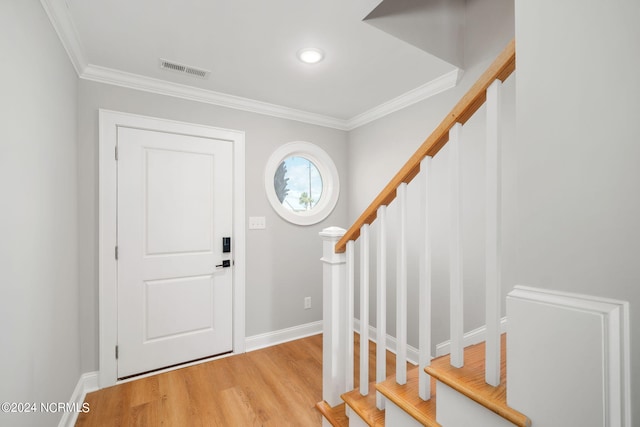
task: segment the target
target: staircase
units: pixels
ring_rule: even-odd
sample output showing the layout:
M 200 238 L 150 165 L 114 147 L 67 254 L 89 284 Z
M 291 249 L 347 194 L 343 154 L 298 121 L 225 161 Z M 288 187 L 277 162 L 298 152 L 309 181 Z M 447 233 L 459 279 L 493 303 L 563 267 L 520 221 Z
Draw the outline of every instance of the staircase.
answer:
M 320 233 L 323 243 L 323 401 L 317 404 L 325 426 L 406 426 L 481 427 L 534 426 L 632 427 L 630 316 L 630 305 L 628 301 L 515 285 L 506 298 L 507 336 L 501 329 L 502 298 L 501 287 L 501 116 L 500 93 L 503 81 L 515 70 L 515 41 L 510 43 L 348 230 L 331 226 Z M 485 196 L 485 323 L 482 340 L 466 340 L 478 331 L 465 335 L 463 328 L 463 279 L 461 233 L 461 171 L 460 150 L 461 128 L 482 105 L 486 105 Z M 436 200 L 430 187 L 434 179 L 432 160 L 446 144 L 448 160 L 450 211 L 448 215 L 450 340 L 446 347 L 448 355 L 432 358 L 432 244 L 434 229 L 429 207 Z M 419 251 L 418 349 L 408 348 L 407 337 L 408 277 L 407 258 Z M 393 238 L 397 257 L 395 288 L 395 337 L 387 338 L 387 241 Z M 420 194 L 411 196 L 420 201 L 419 225 L 409 223 L 407 185 L 415 179 L 420 183 Z M 376 297 L 375 357 L 369 357 L 369 293 Z M 359 340 L 355 343 L 355 244 L 359 249 Z M 397 216 L 393 229 L 388 225 L 387 206 L 393 203 Z M 387 357 L 387 347 L 395 352 L 395 375 L 387 376 L 387 366 L 393 367 L 392 359 Z M 407 236 L 416 236 L 421 246 L 409 248 Z M 418 365 L 408 368 L 408 352 Z M 369 259 L 375 256 L 375 270 Z M 356 370 L 354 359 L 360 362 Z
M 344 427 L 352 425 L 348 422 L 356 416 L 368 426 L 384 426 L 386 419 L 389 426 L 416 426 L 439 427 L 452 424 L 459 425 L 472 425 L 464 420 L 471 417 L 473 425 L 481 425 L 479 418 L 487 419 L 485 425 L 496 426 L 500 425 L 526 427 L 531 425 L 530 419 L 506 404 L 506 335 L 503 333 L 501 341 L 502 346 L 501 383 L 498 387 L 489 386 L 484 380 L 484 362 L 485 344 L 481 343 L 465 348 L 465 366 L 461 368 L 451 367 L 449 355 L 434 359 L 426 370 L 430 377 L 431 399 L 424 401 L 418 395 L 418 367 L 407 370 L 407 382 L 403 385 L 398 384 L 393 376 L 378 384 L 370 383 L 368 396 L 362 396 L 357 389 L 341 395 L 345 403 L 332 408 L 324 401 L 317 404 L 317 408 L 333 427 Z M 437 388 L 445 388 L 448 400 L 453 404 L 446 405 L 438 411 Z M 386 400 L 386 410 L 377 409 L 375 399 L 375 391 L 380 392 Z M 461 406 L 465 405 L 465 399 L 473 409 L 462 415 Z M 462 416 L 466 419 L 458 420 Z M 447 395 L 453 393 L 452 397 Z
M 503 426 L 528 426 L 532 423 L 526 416 L 506 404 L 506 336 L 501 334 L 500 247 L 501 178 L 500 171 L 500 90 L 502 83 L 515 69 L 515 41 L 512 41 L 348 230 L 333 227 L 322 231 L 324 292 L 323 399 L 316 407 L 324 416 L 324 425 L 343 426 Z M 461 128 L 485 102 L 487 119 L 486 156 L 486 341 L 464 348 L 461 228 L 461 165 L 459 151 Z M 450 354 L 436 359 L 431 358 L 431 234 L 429 219 L 431 160 L 445 144 L 449 145 L 451 211 L 450 226 Z M 407 229 L 407 186 L 416 177 L 422 182 L 421 229 L 419 304 L 419 366 L 407 368 L 407 233 L 417 231 Z M 375 221 L 377 226 L 375 291 L 377 312 L 375 382 L 369 383 L 369 361 L 367 357 L 359 357 L 359 387 L 354 389 L 354 335 L 355 243 L 359 243 L 360 261 L 360 339 L 360 355 L 369 355 L 369 313 L 371 237 L 370 225 Z M 396 374 L 390 377 L 386 375 L 387 229 L 387 206 L 393 202 L 398 204 L 399 222 L 396 226 L 397 275 L 396 288 Z

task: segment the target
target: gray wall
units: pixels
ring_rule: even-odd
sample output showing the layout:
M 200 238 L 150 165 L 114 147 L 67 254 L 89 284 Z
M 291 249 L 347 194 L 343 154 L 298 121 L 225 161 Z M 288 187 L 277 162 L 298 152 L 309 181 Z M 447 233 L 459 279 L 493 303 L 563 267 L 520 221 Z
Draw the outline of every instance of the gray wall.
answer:
M 69 399 L 81 373 L 79 345 L 77 227 L 76 109 L 77 77 L 40 3 L 36 0 L 11 0 L 0 2 L 0 25 L 2 32 L 0 39 L 0 114 L 2 121 L 0 128 L 0 192 L 3 206 L 0 212 L 0 291 L 0 323 L 2 330 L 0 341 L 0 402 L 63 402 Z M 0 412 L 0 425 L 23 426 L 56 425 L 61 414 L 7 414 Z
M 457 87 L 354 130 L 349 133 L 349 219 L 355 220 L 464 94 L 514 36 L 513 1 L 493 0 L 484 2 L 467 2 L 465 44 L 473 47 L 465 57 L 465 63 L 470 64 Z M 463 173 L 463 234 L 465 301 L 465 332 L 484 325 L 484 166 L 485 116 L 484 107 L 464 127 L 462 149 Z M 433 237 L 433 274 L 434 320 L 433 343 L 437 344 L 449 339 L 449 184 L 448 147 L 445 146 L 434 159 L 433 201 L 431 210 Z M 504 236 L 503 278 L 505 295 L 515 284 L 515 236 L 514 232 L 516 195 L 515 186 L 515 74 L 504 83 L 502 100 L 505 117 L 503 165 L 503 220 Z M 421 225 L 418 217 L 420 184 L 417 178 L 408 187 L 410 232 L 409 237 L 409 305 L 408 338 L 411 345 L 418 346 L 418 255 L 420 239 L 416 231 Z M 396 214 L 396 203 L 389 205 L 390 230 L 388 264 L 388 333 L 395 336 L 395 243 L 393 219 Z M 371 269 L 372 287 L 375 283 L 375 250 L 372 250 Z M 370 306 L 372 325 L 376 325 L 374 297 Z M 372 242 L 377 238 L 377 224 L 373 223 Z M 358 317 L 359 303 L 356 297 L 356 317 Z
M 609 2 L 569 0 L 562 1 L 543 0 L 535 2 L 516 1 L 518 73 L 517 87 L 518 171 L 518 283 L 540 287 L 608 297 L 629 301 L 631 306 L 632 376 L 632 397 L 635 425 L 640 422 L 640 313 L 640 141 L 640 82 L 638 78 L 640 27 L 640 2 L 633 0 L 613 0 Z
M 98 370 L 98 273 L 97 269 L 98 169 L 98 109 L 100 108 L 244 131 L 246 147 L 246 216 L 266 216 L 266 230 L 247 230 L 246 291 L 246 335 L 251 336 L 322 320 L 322 308 L 321 241 L 318 234 L 321 229 L 331 224 L 345 224 L 347 216 L 346 202 L 348 190 L 345 183 L 347 172 L 347 133 L 342 131 L 139 91 L 81 80 L 79 84 L 78 153 L 80 185 L 79 192 L 80 258 L 80 295 L 82 368 L 84 372 Z M 264 171 L 267 160 L 273 151 L 281 145 L 293 141 L 307 141 L 322 147 L 334 160 L 343 184 L 337 207 L 329 217 L 319 224 L 306 227 L 293 225 L 280 218 L 270 206 L 264 190 Z M 303 298 L 311 295 L 313 308 L 304 311 Z

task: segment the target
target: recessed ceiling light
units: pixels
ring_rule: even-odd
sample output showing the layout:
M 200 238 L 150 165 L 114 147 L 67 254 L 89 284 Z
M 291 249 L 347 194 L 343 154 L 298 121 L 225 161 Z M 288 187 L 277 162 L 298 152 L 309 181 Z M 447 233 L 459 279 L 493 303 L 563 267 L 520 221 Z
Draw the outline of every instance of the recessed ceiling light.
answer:
M 297 52 L 298 59 L 304 62 L 310 64 L 314 64 L 320 62 L 324 57 L 324 53 L 321 49 L 313 48 L 303 48 Z

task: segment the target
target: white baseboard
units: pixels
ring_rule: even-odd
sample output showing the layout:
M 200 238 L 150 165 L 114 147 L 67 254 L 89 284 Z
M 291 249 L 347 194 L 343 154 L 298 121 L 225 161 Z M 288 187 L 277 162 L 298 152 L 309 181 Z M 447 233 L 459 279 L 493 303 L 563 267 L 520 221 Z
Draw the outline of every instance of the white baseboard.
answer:
M 477 344 L 486 340 L 486 326 L 482 326 L 464 334 L 463 339 L 463 348 L 471 345 Z M 445 355 L 450 354 L 450 340 L 448 340 L 436 345 L 436 357 L 444 356 Z M 500 323 L 500 333 L 506 333 L 507 318 L 503 316 Z
M 416 365 L 418 364 L 419 356 L 419 350 L 411 345 L 407 345 L 407 359 L 411 364 Z M 386 340 L 387 344 L 387 350 L 395 354 L 396 354 L 397 344 L 396 338 L 387 334 Z M 370 325 L 369 328 L 369 337 L 372 342 L 377 342 L 377 329 Z M 354 328 L 355 332 L 360 333 L 360 321 L 356 318 L 354 321 Z
M 98 390 L 98 372 L 89 372 L 81 375 L 69 401 L 69 403 L 74 403 L 76 408 L 82 408 L 86 394 Z M 73 427 L 75 424 L 78 416 L 78 412 L 64 412 L 62 417 L 57 427 Z
M 472 345 L 477 344 L 486 340 L 486 326 L 483 326 L 464 334 L 463 341 L 463 346 L 466 347 Z M 419 350 L 411 345 L 407 345 L 407 358 L 410 363 L 417 365 L 419 358 Z M 436 345 L 436 353 L 435 357 L 439 357 L 450 353 L 450 340 L 448 340 Z M 387 349 L 395 354 L 397 342 L 395 337 L 387 335 Z M 377 331 L 375 327 L 369 325 L 369 335 L 371 341 L 377 342 Z M 502 333 L 506 332 L 507 319 L 504 316 L 501 320 L 500 329 Z M 360 329 L 360 323 L 359 319 L 354 319 L 354 330 L 359 333 Z
M 245 340 L 245 350 L 248 352 L 299 339 L 314 335 L 321 334 L 323 331 L 323 321 L 317 321 L 297 326 L 248 337 Z

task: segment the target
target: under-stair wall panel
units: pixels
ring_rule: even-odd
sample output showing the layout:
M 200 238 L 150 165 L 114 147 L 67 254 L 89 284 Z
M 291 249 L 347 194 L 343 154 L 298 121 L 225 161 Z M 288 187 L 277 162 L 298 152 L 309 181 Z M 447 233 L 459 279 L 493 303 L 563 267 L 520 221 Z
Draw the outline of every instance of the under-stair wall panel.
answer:
M 508 374 L 507 403 L 528 415 L 534 426 L 557 427 L 571 426 L 590 427 L 631 427 L 630 370 L 628 303 L 620 301 L 518 286 L 507 297 L 508 327 L 507 359 L 509 364 Z M 578 392 L 587 389 L 588 393 Z

